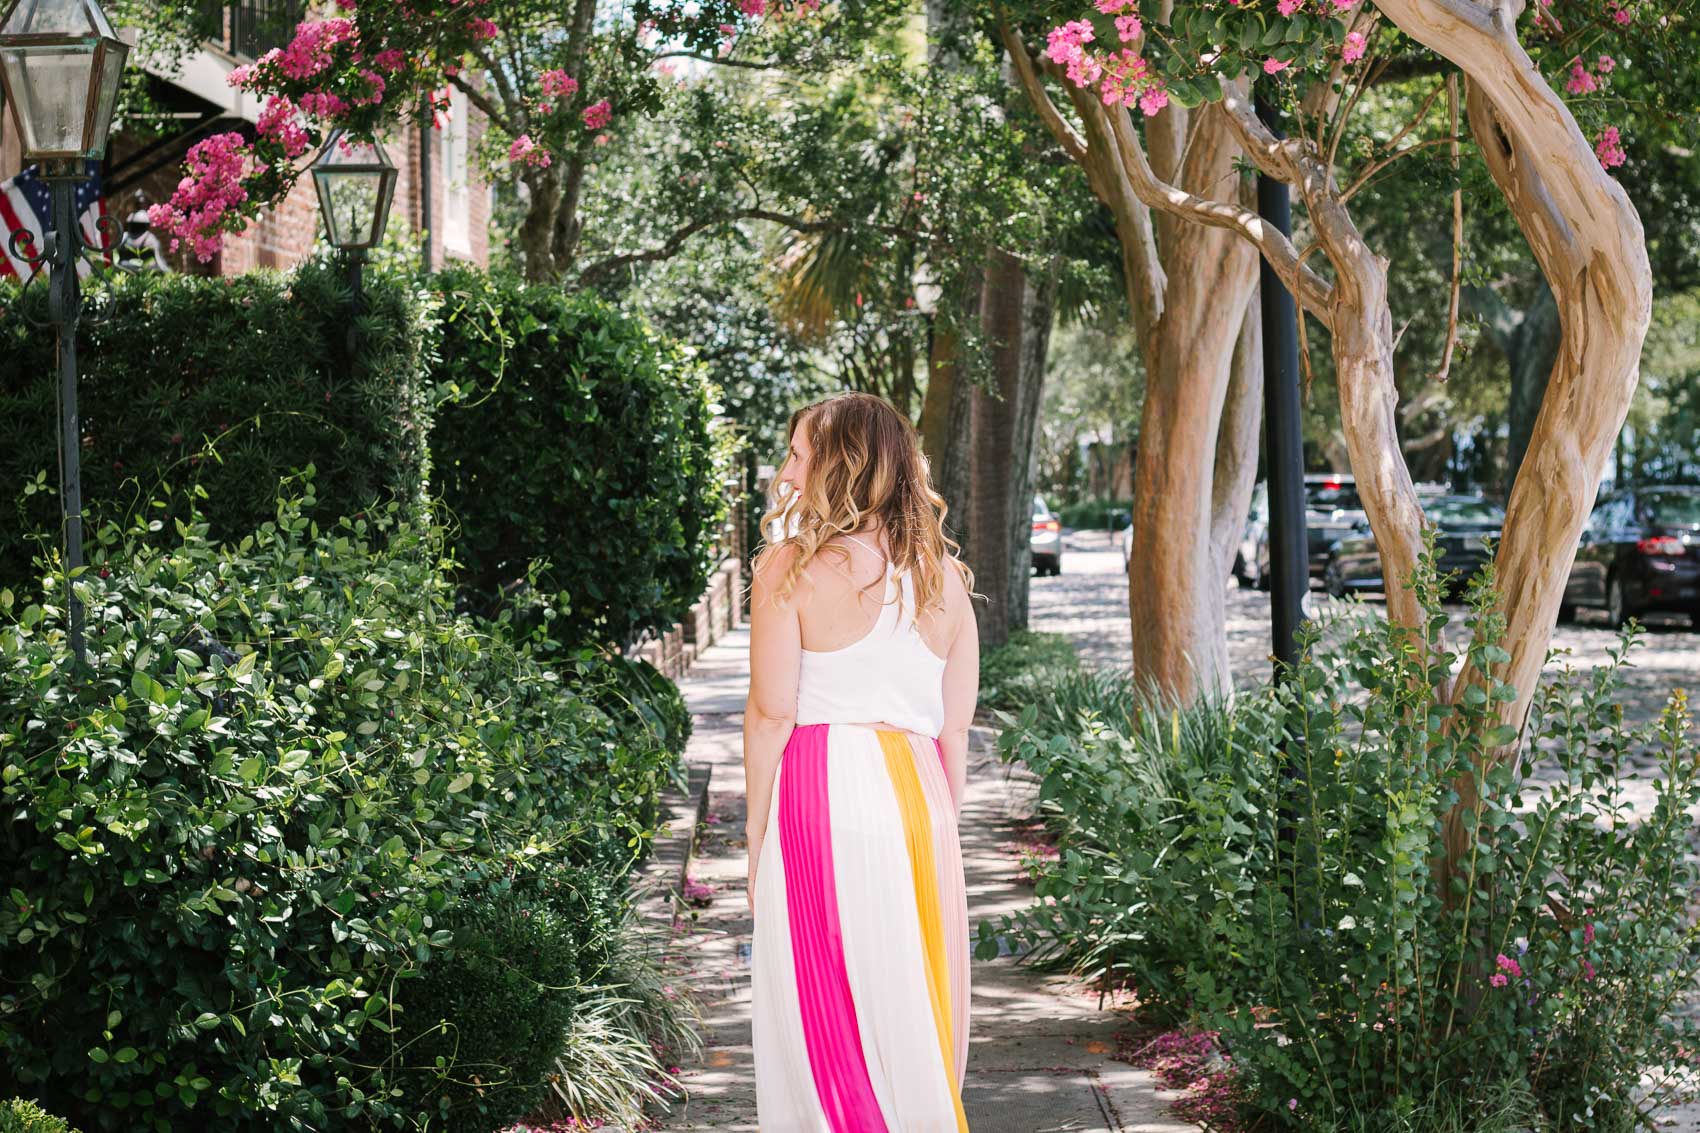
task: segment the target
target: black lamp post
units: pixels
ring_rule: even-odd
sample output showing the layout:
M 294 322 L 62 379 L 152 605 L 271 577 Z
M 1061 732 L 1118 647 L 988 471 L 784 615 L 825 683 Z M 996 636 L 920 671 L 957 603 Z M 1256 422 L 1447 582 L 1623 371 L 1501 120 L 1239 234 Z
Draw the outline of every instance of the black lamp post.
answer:
M 49 318 L 56 331 L 60 392 L 61 503 L 64 527 L 67 607 L 72 650 L 79 665 L 85 661 L 82 605 L 73 592 L 71 576 L 82 564 L 80 437 L 77 408 L 76 330 L 82 311 L 77 267 L 84 254 L 76 207 L 77 183 L 86 179 L 89 161 L 103 159 L 128 46 L 118 38 L 96 0 L 11 0 L 0 16 L 0 82 L 21 140 L 24 162 L 37 165 L 40 178 L 51 183 L 52 229 L 39 250 L 22 230 L 9 234 L 10 248 L 32 268 L 26 287 L 45 270 L 49 276 Z M 101 237 L 113 238 L 117 225 L 102 217 Z
M 398 172 L 379 142 L 352 140 L 344 129 L 333 131 L 311 166 L 328 241 L 346 254 L 356 314 L 362 312 L 362 269 L 368 250 L 382 239 L 393 198 Z

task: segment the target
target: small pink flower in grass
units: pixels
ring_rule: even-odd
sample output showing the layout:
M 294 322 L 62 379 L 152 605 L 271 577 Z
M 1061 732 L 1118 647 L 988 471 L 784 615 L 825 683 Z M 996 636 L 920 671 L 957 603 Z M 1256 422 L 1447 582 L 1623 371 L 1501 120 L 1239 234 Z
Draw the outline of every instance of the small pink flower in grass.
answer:
M 1273 57 L 1265 59 L 1262 68 L 1265 74 L 1274 75 L 1286 69 L 1290 66 L 1290 61 L 1279 60 Z
M 1494 987 L 1504 987 L 1508 982 L 1507 976 L 1502 972 L 1497 972 L 1490 977 L 1489 983 Z
M 1361 32 L 1350 32 L 1345 38 L 1343 46 L 1343 58 L 1346 63 L 1353 63 L 1362 58 L 1367 48 L 1367 40 Z
M 1609 169 L 1623 164 L 1626 160 L 1626 153 L 1622 145 L 1618 129 L 1614 126 L 1605 128 L 1596 144 L 1595 152 L 1603 168 Z
M 1496 966 L 1500 971 L 1508 973 L 1512 976 L 1521 977 L 1523 973 L 1518 962 L 1503 954 L 1498 954 L 1495 959 Z
M 604 99 L 584 108 L 582 116 L 587 129 L 598 130 L 606 126 L 611 120 L 611 106 L 608 100 Z
M 1284 17 L 1291 17 L 1301 6 L 1303 0 L 1278 0 L 1277 8 L 1279 13 Z

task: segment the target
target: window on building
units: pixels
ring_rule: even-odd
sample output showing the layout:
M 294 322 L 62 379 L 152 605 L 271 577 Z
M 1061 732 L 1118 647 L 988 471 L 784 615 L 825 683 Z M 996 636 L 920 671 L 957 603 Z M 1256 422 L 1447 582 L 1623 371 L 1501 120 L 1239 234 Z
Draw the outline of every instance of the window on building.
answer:
M 445 189 L 444 199 L 443 245 L 447 250 L 467 256 L 471 255 L 471 202 L 469 136 L 468 125 L 470 106 L 464 92 L 457 88 L 451 88 L 450 101 L 451 110 L 449 122 L 443 131 L 442 162 Z

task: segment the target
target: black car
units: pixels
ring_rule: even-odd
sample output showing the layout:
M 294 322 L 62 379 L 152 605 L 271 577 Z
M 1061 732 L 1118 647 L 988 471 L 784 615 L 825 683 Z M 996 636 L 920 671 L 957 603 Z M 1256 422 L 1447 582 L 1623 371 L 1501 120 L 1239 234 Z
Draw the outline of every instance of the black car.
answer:
M 1700 626 L 1700 486 L 1681 487 L 1642 487 L 1615 492 L 1599 500 L 1584 530 L 1571 571 L 1560 612 L 1560 621 L 1571 620 L 1580 606 L 1605 608 L 1610 626 L 1621 626 L 1627 619 L 1649 611 L 1687 613 Z
M 1305 474 L 1304 486 L 1309 574 L 1312 579 L 1323 579 L 1335 542 L 1368 529 L 1352 475 L 1328 474 Z M 1270 589 L 1268 523 L 1267 504 L 1261 522 L 1255 522 L 1255 571 L 1248 571 L 1259 590 Z M 1254 537 L 1248 527 L 1248 539 Z
M 1451 578 L 1448 588 L 1456 594 L 1489 559 L 1487 542 L 1499 538 L 1504 519 L 1503 511 L 1478 495 L 1441 495 L 1424 501 L 1424 513 L 1437 529 L 1438 570 L 1443 578 Z M 1324 580 L 1328 592 L 1338 598 L 1350 590 L 1385 591 L 1381 562 L 1373 535 L 1365 523 L 1359 530 L 1337 541 L 1325 569 Z

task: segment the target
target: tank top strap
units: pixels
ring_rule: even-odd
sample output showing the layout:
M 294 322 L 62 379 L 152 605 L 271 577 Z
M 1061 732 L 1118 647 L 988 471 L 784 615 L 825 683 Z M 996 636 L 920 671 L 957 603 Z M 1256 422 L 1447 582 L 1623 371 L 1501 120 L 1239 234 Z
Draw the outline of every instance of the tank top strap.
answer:
M 877 555 L 885 562 L 887 571 L 891 570 L 892 565 L 889 557 L 877 547 L 849 533 L 844 533 L 843 538 L 854 542 Z

